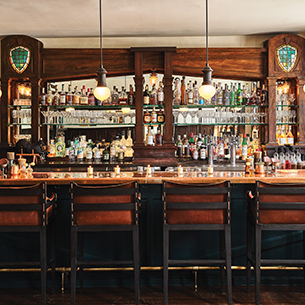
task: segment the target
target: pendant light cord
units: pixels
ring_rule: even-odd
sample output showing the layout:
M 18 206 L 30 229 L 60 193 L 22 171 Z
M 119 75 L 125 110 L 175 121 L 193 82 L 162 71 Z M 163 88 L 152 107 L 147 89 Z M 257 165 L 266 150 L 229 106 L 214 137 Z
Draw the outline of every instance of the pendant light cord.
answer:
M 206 0 L 206 63 L 208 67 L 208 0 Z
M 101 68 L 103 67 L 103 63 L 102 48 L 102 0 L 99 0 L 100 7 L 99 7 L 100 23 L 100 43 L 101 59 Z

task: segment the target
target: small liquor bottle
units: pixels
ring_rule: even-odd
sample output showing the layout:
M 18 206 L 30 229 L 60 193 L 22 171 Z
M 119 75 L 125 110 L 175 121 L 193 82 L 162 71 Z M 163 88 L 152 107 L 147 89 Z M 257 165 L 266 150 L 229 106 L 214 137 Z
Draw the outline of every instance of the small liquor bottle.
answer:
M 114 105 L 118 105 L 118 100 L 119 96 L 118 98 L 118 93 L 115 86 L 113 86 L 113 89 L 111 93 L 111 104 Z
M 55 92 L 53 96 L 52 105 L 54 106 L 58 106 L 59 104 L 59 98 L 58 87 L 56 84 L 55 88 Z
M 158 119 L 157 118 L 157 114 L 155 110 L 155 107 L 154 107 L 151 113 L 151 122 L 153 123 L 157 123 Z
M 81 97 L 80 95 L 80 105 L 88 105 L 88 97 L 86 93 L 86 90 L 85 85 L 83 85 Z
M 157 114 L 157 122 L 160 123 L 164 123 L 165 119 L 164 113 L 163 113 L 162 109 L 160 109 Z
M 238 88 L 236 93 L 237 97 L 237 101 L 236 105 L 242 105 L 243 97 L 243 93 L 241 89 L 241 85 L 242 84 L 238 83 Z
M 218 84 L 217 95 L 217 105 L 223 105 L 223 89 L 221 85 L 221 83 Z
M 185 76 L 182 77 L 181 86 L 181 105 L 185 105 L 187 104 L 186 99 L 185 81 Z
M 228 86 L 229 85 L 225 84 L 225 88 L 223 92 L 223 104 L 227 106 L 230 105 L 230 91 L 228 90 Z
M 73 95 L 71 89 L 71 85 L 69 85 L 68 88 L 68 92 L 66 96 L 66 104 L 68 105 L 72 105 L 73 103 Z
M 40 96 L 39 95 L 40 105 L 45 106 L 46 104 L 46 98 L 45 89 L 46 88 L 42 87 L 42 92 Z
M 287 137 L 287 144 L 290 145 L 294 145 L 294 137 L 291 130 L 291 126 L 290 125 L 288 130 Z
M 146 84 L 145 89 L 143 93 L 143 104 L 145 105 L 149 105 L 150 101 L 148 88 L 148 84 L 147 86 Z
M 267 105 L 268 103 L 268 93 L 265 87 L 265 84 L 262 85 L 261 98 L 261 104 L 263 105 Z
M 88 99 L 88 104 L 91 106 L 95 106 L 96 102 L 95 104 L 95 97 L 93 92 L 93 88 L 91 88 L 89 92 Z
M 144 123 L 151 123 L 151 115 L 149 111 L 147 109 L 146 112 L 144 114 Z
M 152 125 L 149 129 L 148 127 L 148 132 L 146 136 L 146 145 L 149 146 L 154 146 L 154 136 L 152 131 L 153 127 Z
M 163 136 L 161 132 L 161 126 L 159 126 L 157 130 L 157 133 L 155 137 L 155 145 L 158 146 L 162 146 L 163 142 Z
M 64 84 L 62 84 L 62 90 L 59 97 L 59 104 L 62 105 L 66 105 L 66 93 L 64 89 Z
M 73 105 L 79 105 L 80 103 L 80 94 L 78 90 L 78 86 L 76 86 L 75 89 L 73 96 Z
M 46 95 L 46 105 L 48 105 L 48 106 L 52 105 L 53 99 L 53 95 L 51 89 L 51 85 L 49 85 L 47 97 Z

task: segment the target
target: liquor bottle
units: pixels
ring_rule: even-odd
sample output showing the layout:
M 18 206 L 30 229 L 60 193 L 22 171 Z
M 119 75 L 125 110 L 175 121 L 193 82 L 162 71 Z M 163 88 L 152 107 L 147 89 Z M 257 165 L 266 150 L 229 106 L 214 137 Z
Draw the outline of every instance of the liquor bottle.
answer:
M 248 83 L 247 83 L 245 87 L 245 91 L 243 95 L 244 106 L 245 105 L 250 105 L 250 96 L 251 96 Z
M 54 141 L 54 139 L 51 139 L 50 142 L 49 149 L 48 147 L 49 152 L 48 157 L 55 157 L 56 155 L 56 151 Z
M 186 135 L 185 133 L 182 140 L 183 146 L 183 155 L 185 158 L 186 151 L 185 153 L 186 147 L 188 147 L 188 140 Z
M 290 145 L 294 145 L 294 137 L 291 130 L 291 126 L 290 125 L 288 130 L 287 137 L 287 144 Z
M 250 97 L 250 105 L 256 105 L 257 100 L 256 97 L 256 86 L 254 82 L 252 84 L 252 91 Z
M 113 86 L 113 90 L 111 92 L 111 104 L 114 105 L 118 105 L 118 100 L 119 98 L 118 93 L 115 86 Z
M 247 156 L 247 141 L 246 136 L 247 135 L 243 134 L 242 147 L 242 153 L 241 158 L 242 160 L 246 160 Z
M 187 104 L 186 97 L 185 81 L 185 76 L 182 76 L 181 87 L 181 105 L 185 105 Z
M 194 94 L 193 90 L 192 83 L 193 82 L 189 81 L 187 93 L 187 104 L 192 105 L 194 104 Z
M 193 133 L 190 134 L 190 139 L 188 141 L 189 148 L 190 150 L 190 154 L 192 155 L 195 148 L 195 142 Z
M 230 95 L 231 95 L 227 84 L 225 84 L 225 88 L 223 92 L 223 104 L 227 106 L 230 105 Z
M 217 105 L 223 105 L 223 89 L 220 82 L 219 84 L 218 82 L 217 97 Z
M 179 78 L 177 76 L 174 81 L 174 85 L 173 98 L 173 105 L 180 105 L 181 103 L 181 82 Z
M 126 146 L 126 141 L 127 141 L 125 137 L 125 131 L 122 131 L 122 136 L 120 142 L 120 146 Z
M 224 151 L 224 142 L 223 137 L 221 132 L 217 143 L 217 160 L 220 161 L 224 161 L 225 152 Z
M 133 91 L 133 87 L 130 83 L 130 87 L 128 95 L 128 105 L 133 106 L 134 106 L 135 102 L 135 96 Z
M 71 84 L 69 84 L 68 87 L 68 91 L 66 97 L 66 104 L 68 105 L 72 105 L 73 103 L 73 96 L 71 88 Z
M 151 115 L 149 111 L 148 110 L 147 108 L 145 113 L 144 114 L 144 118 L 143 116 L 144 122 L 144 123 L 149 124 L 147 123 L 151 123 Z
M 90 106 L 94 106 L 96 105 L 95 98 L 93 91 L 93 88 L 91 88 L 88 95 L 88 103 Z
M 64 88 L 64 84 L 62 84 L 62 90 L 59 97 L 59 104 L 62 105 L 66 105 L 66 93 Z
M 73 105 L 79 105 L 80 103 L 80 94 L 78 90 L 78 86 L 76 86 L 75 89 L 73 96 Z
M 52 105 L 54 106 L 58 106 L 59 104 L 59 98 L 58 87 L 56 84 L 55 88 L 55 92 L 53 96 Z
M 280 132 L 281 133 L 280 127 L 278 124 L 276 127 L 276 141 L 279 145 Z
M 128 96 L 126 92 L 126 88 L 125 90 L 124 86 L 122 86 L 122 90 L 119 97 L 119 105 L 127 105 L 128 103 Z
M 150 97 L 148 89 L 148 84 L 147 86 L 146 84 L 145 89 L 143 93 L 143 104 L 145 105 L 149 105 L 150 101 Z
M 64 137 L 58 137 L 58 140 L 55 146 L 56 156 L 57 157 L 64 157 L 65 155 L 65 144 Z
M 264 105 L 268 105 L 268 92 L 265 87 L 265 84 L 262 85 L 261 98 L 261 104 Z
M 241 85 L 242 84 L 238 83 L 238 88 L 236 93 L 237 97 L 237 101 L 236 105 L 240 106 L 241 104 L 242 106 L 243 97 L 243 93 L 241 89 Z
M 154 136 L 152 131 L 153 127 L 152 125 L 149 129 L 148 127 L 148 131 L 146 137 L 146 145 L 149 146 L 154 146 Z
M 200 132 L 196 140 L 196 145 L 200 147 L 201 147 L 201 146 L 203 143 L 203 141 L 201 133 Z
M 152 89 L 149 96 L 150 105 L 156 105 L 158 104 L 157 97 L 157 91 L 155 87 L 155 84 L 153 84 Z
M 40 96 L 39 95 L 39 99 L 40 105 L 45 106 L 46 104 L 46 98 L 45 89 L 46 88 L 42 87 L 42 92 Z
M 132 147 L 133 145 L 133 141 L 131 135 L 131 131 L 132 130 L 128 129 L 128 136 L 126 140 L 126 146 L 128 147 Z
M 46 97 L 46 105 L 48 106 L 52 105 L 53 99 L 53 95 L 51 89 L 51 85 L 49 85 L 48 89 L 48 93 Z
M 157 92 L 157 97 L 158 105 L 163 105 L 164 103 L 164 90 L 162 86 L 162 82 L 160 80 L 159 85 Z
M 183 143 L 181 139 L 181 135 L 178 135 L 178 138 L 176 146 L 177 146 L 177 156 L 179 161 L 182 161 L 183 159 Z
M 157 114 L 157 122 L 160 123 L 164 123 L 165 121 L 165 117 L 163 112 L 162 109 L 160 109 Z
M 155 112 L 155 107 L 153 107 L 153 109 L 151 113 L 151 122 L 153 123 L 157 123 L 158 120 L 156 110 Z
M 80 98 L 80 105 L 88 105 L 88 97 L 86 93 L 86 89 L 84 84 L 82 90 L 82 92 Z
M 206 154 L 207 150 L 206 143 L 203 142 L 200 147 L 200 151 L 199 156 L 201 160 L 206 160 Z
M 260 87 L 260 83 L 258 80 L 257 84 L 256 93 L 256 105 L 261 105 L 261 97 L 262 89 Z
M 199 90 L 197 85 L 197 81 L 195 79 L 193 86 L 193 101 L 194 105 L 198 105 L 199 103 Z
M 107 145 L 103 151 L 103 161 L 108 162 L 109 162 L 110 158 L 110 145 Z
M 161 132 L 161 126 L 158 126 L 156 135 L 155 136 L 155 145 L 158 146 L 162 146 L 163 144 L 163 136 Z
M 286 126 L 282 125 L 282 129 L 281 133 L 279 137 L 279 145 L 283 145 L 287 144 L 287 136 L 285 132 L 285 127 Z
M 235 87 L 231 81 L 231 85 L 230 98 L 230 105 L 233 106 L 235 105 L 235 96 L 234 98 L 235 91 Z
M 214 82 L 213 85 L 215 87 L 216 91 L 215 95 L 211 98 L 211 105 L 216 105 L 217 103 L 217 93 L 218 87 L 217 83 L 216 86 Z

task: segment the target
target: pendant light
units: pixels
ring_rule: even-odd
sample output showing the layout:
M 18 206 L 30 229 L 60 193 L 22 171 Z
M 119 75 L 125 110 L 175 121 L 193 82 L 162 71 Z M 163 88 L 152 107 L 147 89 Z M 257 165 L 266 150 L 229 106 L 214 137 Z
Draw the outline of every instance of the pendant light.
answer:
M 107 99 L 110 95 L 110 90 L 107 86 L 106 81 L 106 74 L 107 72 L 103 66 L 102 47 L 102 5 L 101 0 L 99 0 L 100 22 L 100 41 L 101 61 L 101 67 L 98 69 L 97 74 L 97 79 L 98 83 L 96 88 L 94 90 L 94 95 L 98 100 L 103 101 Z
M 215 87 L 212 84 L 212 70 L 208 63 L 208 0 L 206 0 L 206 66 L 202 69 L 203 75 L 203 83 L 201 87 L 199 88 L 199 92 L 202 97 L 207 100 L 211 98 L 215 95 L 216 91 Z

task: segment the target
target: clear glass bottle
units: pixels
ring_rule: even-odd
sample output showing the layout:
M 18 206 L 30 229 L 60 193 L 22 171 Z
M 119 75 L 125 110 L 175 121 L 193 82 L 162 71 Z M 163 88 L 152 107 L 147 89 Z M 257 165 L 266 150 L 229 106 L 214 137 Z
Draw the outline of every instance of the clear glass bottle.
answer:
M 176 105 L 180 105 L 181 103 L 181 82 L 179 78 L 177 76 L 174 81 L 174 85 L 173 98 L 173 104 Z
M 73 105 L 79 105 L 80 103 L 80 94 L 78 90 L 78 86 L 75 86 L 75 90 L 73 96 Z
M 62 105 L 66 105 L 66 93 L 64 88 L 65 86 L 66 85 L 62 84 L 62 90 L 59 97 L 59 104 Z
M 118 105 L 118 101 L 119 97 L 118 98 L 118 93 L 115 86 L 113 86 L 113 90 L 111 92 L 111 104 L 114 105 Z
M 158 121 L 157 114 L 155 110 L 155 107 L 154 107 L 151 113 L 151 122 L 153 123 L 157 123 Z
M 40 105 L 45 106 L 46 104 L 46 98 L 45 89 L 46 88 L 42 87 L 42 91 L 39 97 Z
M 287 139 L 287 144 L 290 145 L 294 145 L 294 137 L 292 133 L 291 126 L 290 124 L 288 130 L 287 135 L 287 137 L 286 135 Z
M 193 82 L 189 81 L 187 93 L 187 95 L 188 101 L 187 99 L 187 104 L 192 105 L 194 104 L 194 94 L 193 90 L 192 83 Z
M 230 92 L 228 88 L 228 86 L 229 85 L 225 84 L 225 88 L 223 92 L 223 104 L 227 106 L 230 105 Z
M 193 86 L 193 97 L 194 105 L 198 105 L 199 103 L 199 89 L 197 85 L 197 81 L 195 79 Z
M 155 85 L 156 84 L 153 84 L 152 89 L 149 96 L 150 105 L 156 105 L 158 104 L 157 95 L 157 91 Z
M 160 80 L 159 85 L 157 92 L 157 97 L 158 105 L 163 105 L 164 103 L 164 90 L 163 88 L 162 83 Z

